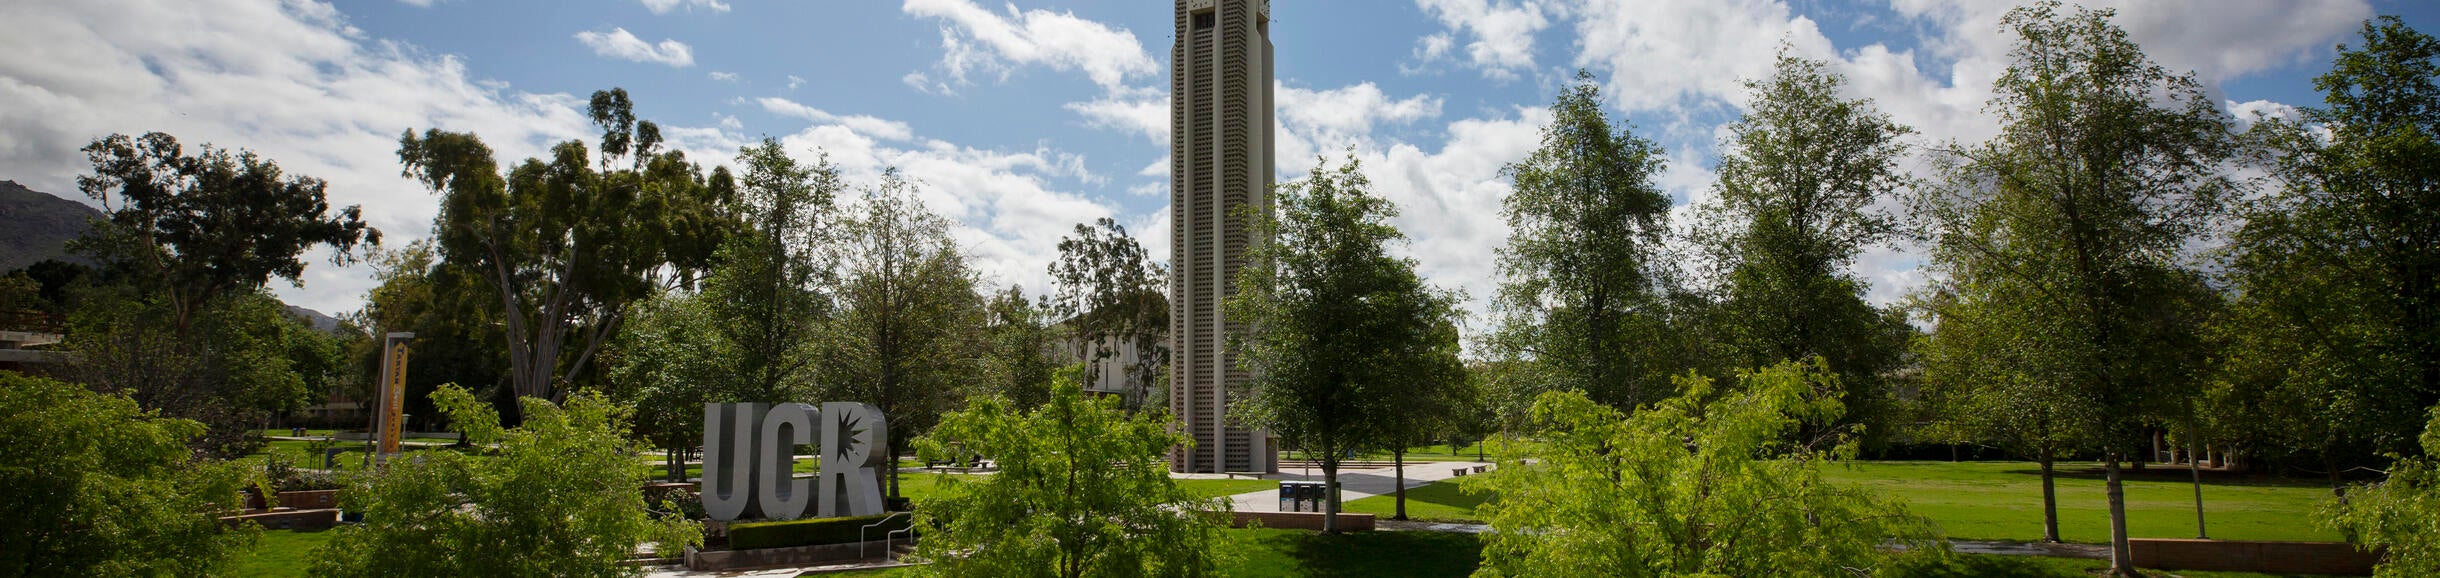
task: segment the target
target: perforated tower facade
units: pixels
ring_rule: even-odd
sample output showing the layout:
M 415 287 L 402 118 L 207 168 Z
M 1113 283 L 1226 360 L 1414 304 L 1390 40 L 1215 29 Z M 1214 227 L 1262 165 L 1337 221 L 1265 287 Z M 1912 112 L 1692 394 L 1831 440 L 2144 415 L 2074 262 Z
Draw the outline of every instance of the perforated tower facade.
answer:
M 1270 211 L 1269 192 L 1275 172 L 1273 163 L 1272 48 L 1268 38 L 1270 9 L 1268 0 L 1174 0 L 1176 32 L 1172 55 L 1172 164 L 1171 409 L 1195 447 L 1172 450 L 1172 469 L 1188 472 L 1277 472 L 1277 457 L 1265 432 L 1237 426 L 1225 414 L 1231 396 L 1244 394 L 1250 377 L 1227 350 L 1227 336 L 1240 332 L 1221 312 L 1252 237 L 1246 211 Z

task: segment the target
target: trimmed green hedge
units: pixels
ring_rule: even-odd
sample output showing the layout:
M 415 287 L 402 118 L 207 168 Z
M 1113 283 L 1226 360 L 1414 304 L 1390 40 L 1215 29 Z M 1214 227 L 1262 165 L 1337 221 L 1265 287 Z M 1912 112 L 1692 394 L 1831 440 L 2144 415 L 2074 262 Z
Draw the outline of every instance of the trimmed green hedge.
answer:
M 869 530 L 863 530 L 865 526 L 881 521 L 886 515 L 815 519 L 774 522 L 758 522 L 730 525 L 727 531 L 731 550 L 739 550 L 853 543 L 859 541 L 859 534 L 872 539 L 881 539 L 887 532 L 907 528 L 911 523 L 911 516 L 899 516 Z

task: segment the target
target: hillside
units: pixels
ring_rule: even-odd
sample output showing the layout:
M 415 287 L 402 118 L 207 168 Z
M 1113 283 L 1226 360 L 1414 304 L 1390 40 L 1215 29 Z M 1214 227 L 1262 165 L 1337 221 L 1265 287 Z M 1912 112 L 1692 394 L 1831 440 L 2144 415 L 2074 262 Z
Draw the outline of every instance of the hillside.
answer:
M 84 231 L 89 219 L 102 217 L 100 212 L 81 203 L 29 189 L 13 181 L 0 181 L 0 225 L 0 260 L 0 272 L 22 268 L 46 259 L 66 257 L 65 244 Z

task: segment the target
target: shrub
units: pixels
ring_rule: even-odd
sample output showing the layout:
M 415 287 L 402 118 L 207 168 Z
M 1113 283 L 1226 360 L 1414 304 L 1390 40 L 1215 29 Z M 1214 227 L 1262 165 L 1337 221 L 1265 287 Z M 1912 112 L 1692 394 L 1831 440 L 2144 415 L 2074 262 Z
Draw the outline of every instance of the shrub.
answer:
M 910 528 L 911 518 L 903 515 L 891 518 L 887 515 L 832 518 L 738 524 L 730 526 L 728 530 L 730 549 L 739 550 L 853 543 L 865 539 L 881 539 L 887 532 Z M 865 526 L 872 525 L 878 522 L 882 524 L 866 531 Z
M 235 463 L 198 460 L 186 444 L 204 433 L 204 426 L 196 421 L 161 417 L 122 395 L 98 394 L 74 384 L 0 371 L 0 460 L 0 528 L 0 576 L 207 575 L 253 542 L 260 532 L 251 525 L 228 531 L 214 518 L 243 504 L 239 491 L 248 485 L 250 471 Z

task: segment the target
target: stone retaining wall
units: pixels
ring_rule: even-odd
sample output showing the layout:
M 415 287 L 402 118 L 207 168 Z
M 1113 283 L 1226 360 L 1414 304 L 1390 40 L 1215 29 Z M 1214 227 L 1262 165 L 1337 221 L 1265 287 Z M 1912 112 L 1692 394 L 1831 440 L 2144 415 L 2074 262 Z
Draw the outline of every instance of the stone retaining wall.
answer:
M 2360 550 L 2352 544 L 2329 542 L 2276 542 L 2170 539 L 2130 539 L 2134 564 L 2139 567 L 2180 570 L 2256 572 L 2278 574 L 2370 575 L 2380 554 Z

